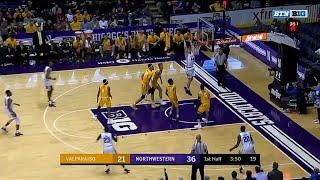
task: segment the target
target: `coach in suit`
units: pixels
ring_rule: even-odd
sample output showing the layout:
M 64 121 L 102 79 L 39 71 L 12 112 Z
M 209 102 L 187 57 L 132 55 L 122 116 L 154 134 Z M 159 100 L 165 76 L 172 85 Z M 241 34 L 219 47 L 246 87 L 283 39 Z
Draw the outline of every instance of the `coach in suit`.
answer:
M 38 64 L 41 58 L 42 57 L 46 55 L 47 51 L 47 47 L 46 43 L 47 39 L 45 33 L 43 32 L 41 27 L 38 27 L 36 32 L 33 33 L 33 44 L 35 48 L 35 51 L 37 55 L 37 62 Z

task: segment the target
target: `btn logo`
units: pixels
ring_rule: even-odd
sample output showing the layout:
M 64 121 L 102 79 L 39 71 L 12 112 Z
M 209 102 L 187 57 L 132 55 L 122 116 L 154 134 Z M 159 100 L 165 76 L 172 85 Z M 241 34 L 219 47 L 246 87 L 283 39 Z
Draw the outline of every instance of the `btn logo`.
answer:
M 130 62 L 130 60 L 126 59 L 120 59 L 116 60 L 116 62 L 122 64 L 126 64 Z
M 134 122 L 132 122 L 131 118 L 127 116 L 127 114 L 122 110 L 116 110 L 118 111 L 114 111 L 110 112 L 110 117 L 112 125 L 112 128 L 116 131 L 121 132 L 126 131 L 130 131 L 137 130 L 137 128 L 138 128 Z M 102 112 L 102 116 L 103 115 L 105 119 L 109 119 L 107 117 L 107 112 Z

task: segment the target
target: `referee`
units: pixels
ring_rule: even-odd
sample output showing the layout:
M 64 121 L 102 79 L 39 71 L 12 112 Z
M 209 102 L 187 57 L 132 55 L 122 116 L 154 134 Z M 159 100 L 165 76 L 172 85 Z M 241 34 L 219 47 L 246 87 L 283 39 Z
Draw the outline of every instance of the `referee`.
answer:
M 201 135 L 199 134 L 197 135 L 196 136 L 196 141 L 193 145 L 192 147 L 191 154 L 208 154 L 208 152 L 207 145 L 203 142 L 201 140 Z M 191 180 L 196 180 L 196 178 L 197 170 L 199 169 L 201 177 L 201 180 L 204 180 L 204 165 L 202 164 L 198 164 L 196 165 L 192 165 L 192 169 Z
M 227 64 L 227 59 L 225 54 L 224 54 L 222 49 L 220 48 L 218 52 L 214 57 L 216 65 L 217 65 L 217 69 L 218 83 L 219 86 L 225 87 L 225 79 L 224 74 L 226 70 Z

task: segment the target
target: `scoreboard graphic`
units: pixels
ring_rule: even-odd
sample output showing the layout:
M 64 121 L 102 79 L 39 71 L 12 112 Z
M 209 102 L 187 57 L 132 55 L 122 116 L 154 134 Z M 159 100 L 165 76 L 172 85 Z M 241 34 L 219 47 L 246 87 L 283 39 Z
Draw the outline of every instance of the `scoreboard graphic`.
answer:
M 206 165 L 260 165 L 260 154 L 204 154 L 198 155 L 200 154 L 60 154 L 60 165 L 197 165 L 201 164 Z

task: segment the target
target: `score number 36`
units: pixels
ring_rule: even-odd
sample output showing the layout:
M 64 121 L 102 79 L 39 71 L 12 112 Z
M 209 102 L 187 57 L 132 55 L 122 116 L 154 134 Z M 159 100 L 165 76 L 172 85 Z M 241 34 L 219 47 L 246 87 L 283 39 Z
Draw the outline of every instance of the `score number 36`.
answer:
M 194 156 L 187 156 L 187 163 L 192 163 L 196 162 L 196 157 Z

